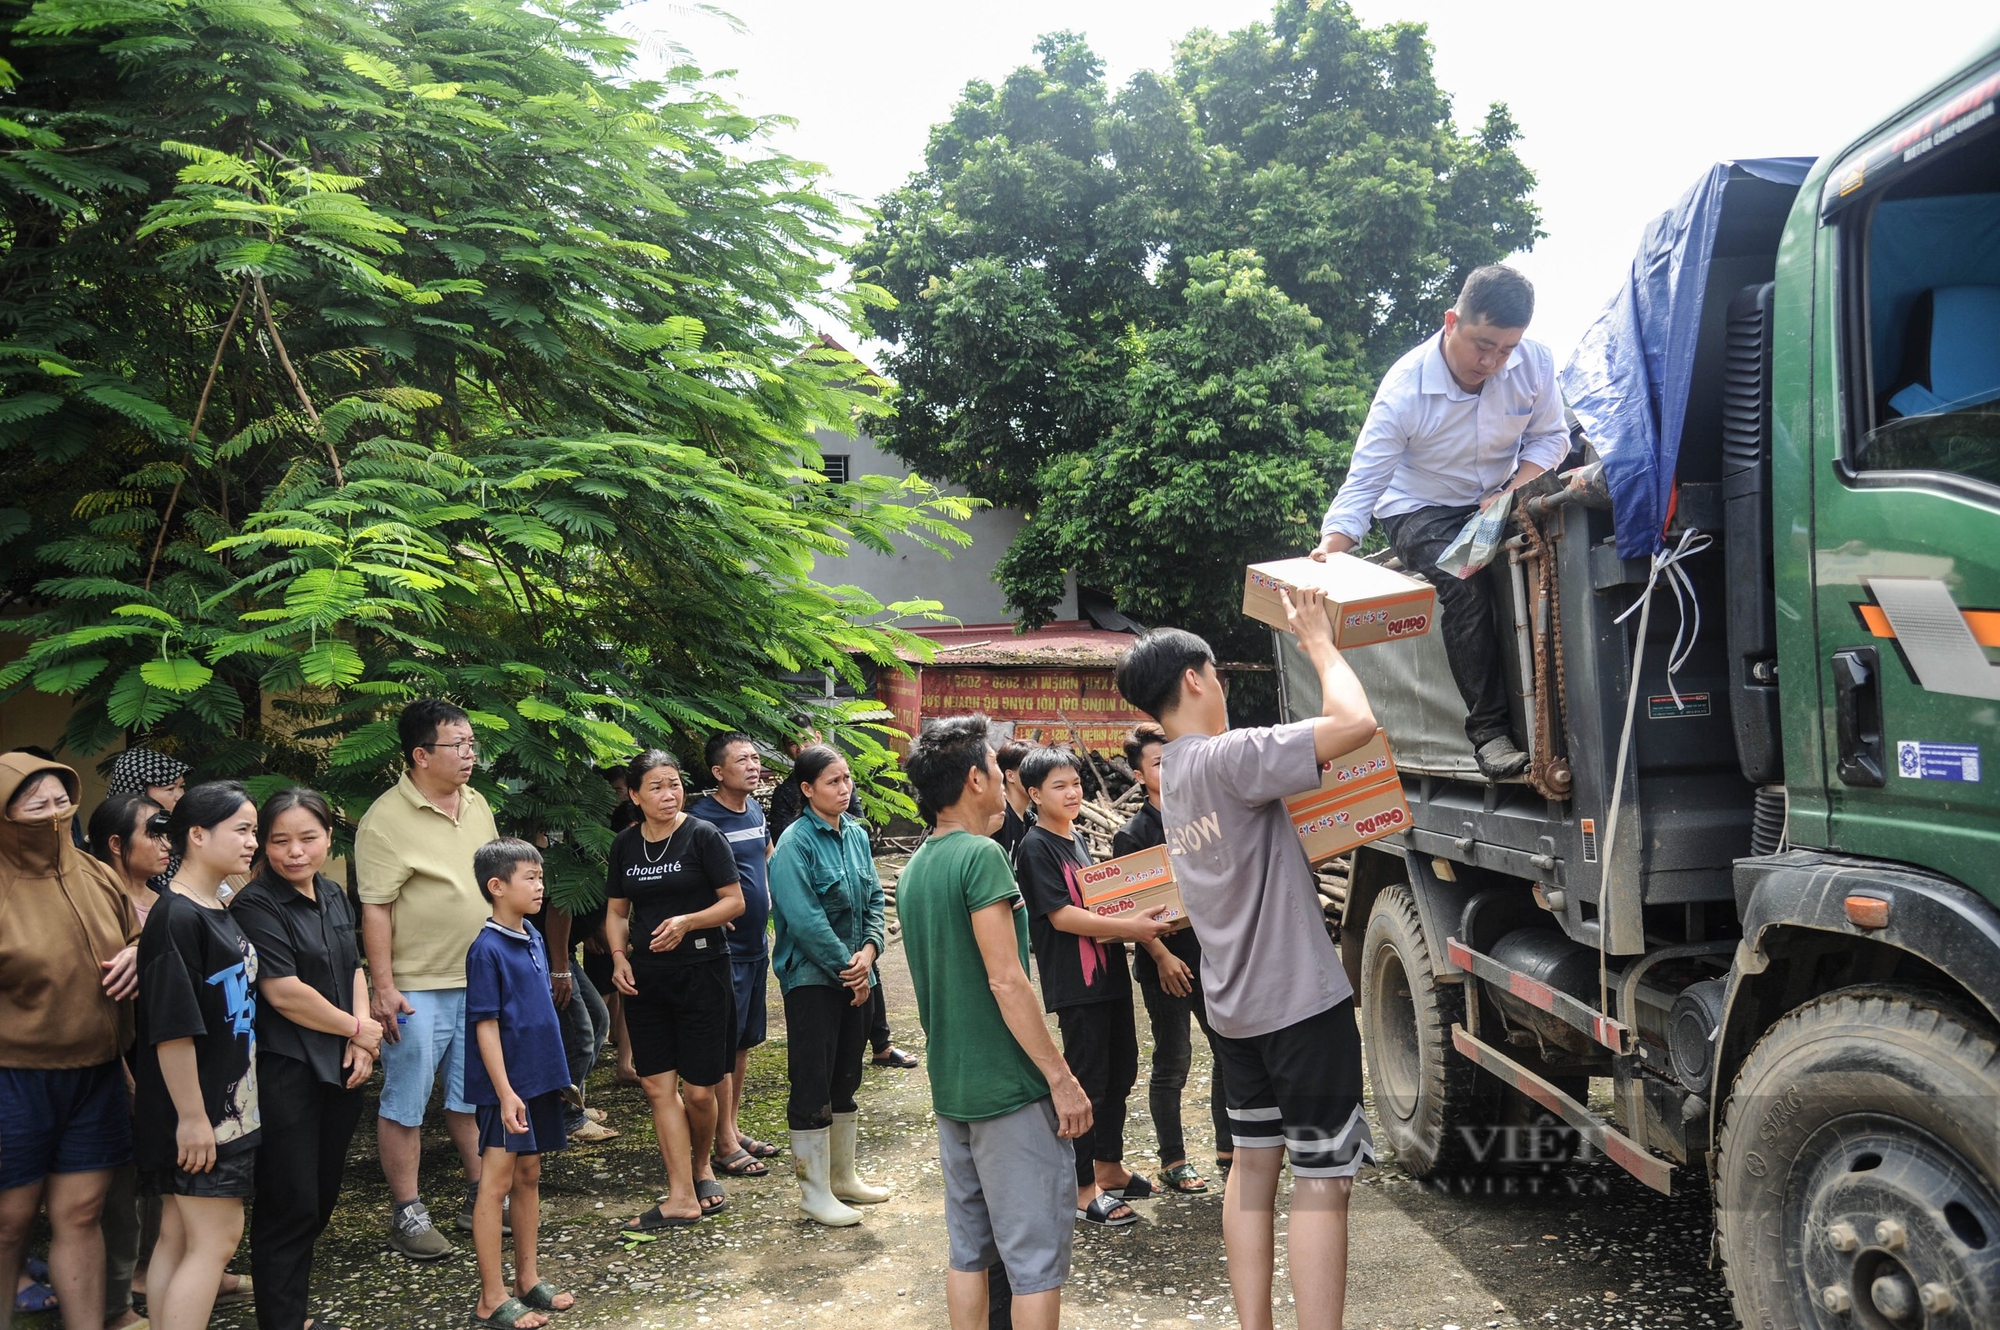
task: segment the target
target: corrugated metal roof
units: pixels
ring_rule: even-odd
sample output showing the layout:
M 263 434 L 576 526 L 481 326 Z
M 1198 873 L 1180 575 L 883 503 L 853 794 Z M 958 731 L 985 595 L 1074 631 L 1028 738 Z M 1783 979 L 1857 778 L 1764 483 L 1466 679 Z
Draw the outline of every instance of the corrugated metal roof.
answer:
M 938 643 L 938 651 L 929 668 L 1063 665 L 1084 668 L 1111 669 L 1134 640 L 1133 635 L 1096 629 L 1086 620 L 1057 621 L 1027 634 L 1016 633 L 1013 625 L 1007 623 L 920 629 L 919 634 Z

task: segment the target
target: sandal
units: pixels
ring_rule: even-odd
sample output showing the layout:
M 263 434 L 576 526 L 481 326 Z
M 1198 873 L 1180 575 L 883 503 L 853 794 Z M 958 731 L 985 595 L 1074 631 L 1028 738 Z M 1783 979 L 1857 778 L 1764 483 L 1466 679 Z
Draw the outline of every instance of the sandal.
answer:
M 892 1045 L 873 1056 L 871 1060 L 873 1065 L 903 1069 L 913 1069 L 919 1065 L 919 1058 Z
M 238 1305 L 253 1301 L 255 1296 L 252 1275 L 233 1275 L 238 1281 L 236 1288 L 226 1293 L 219 1291 L 214 1303 L 216 1307 Z M 232 1278 L 232 1272 L 224 1271 L 223 1279 Z
M 1162 1172 L 1161 1180 L 1168 1189 L 1178 1194 L 1188 1195 L 1205 1193 L 1209 1186 L 1190 1162 L 1185 1161 Z
M 1128 1181 L 1122 1188 L 1106 1189 L 1105 1194 L 1129 1201 L 1150 1199 L 1156 1196 L 1157 1190 L 1145 1176 L 1133 1172 L 1129 1174 Z
M 648 1234 L 668 1229 L 697 1226 L 701 1221 L 701 1217 L 668 1215 L 656 1205 L 634 1220 L 622 1226 L 621 1232 L 629 1234 Z
M 1138 1223 L 1138 1216 L 1118 1197 L 1106 1191 L 1092 1200 L 1087 1207 L 1077 1209 L 1076 1215 L 1077 1220 L 1109 1229 L 1122 1228 Z M 1117 1213 L 1121 1210 L 1125 1212 L 1121 1218 Z
M 773 1158 L 780 1154 L 780 1147 L 774 1144 L 761 1141 L 747 1135 L 738 1134 L 739 1147 L 754 1158 L 761 1160 Z
M 18 1314 L 33 1314 L 57 1310 L 58 1300 L 51 1286 L 36 1279 L 23 1288 L 18 1289 L 14 1295 L 14 1311 Z
M 694 1184 L 697 1199 L 702 1205 L 704 1217 L 710 1217 L 720 1213 L 727 1208 L 726 1194 L 718 1182 L 712 1179 L 697 1179 Z M 711 1200 L 716 1201 L 714 1205 L 707 1204 Z
M 711 1158 L 712 1166 L 726 1175 L 739 1178 L 758 1178 L 768 1176 L 770 1170 L 744 1149 L 739 1149 L 727 1157 L 717 1156 Z
M 530 1315 L 542 1315 L 537 1309 L 532 1308 L 518 1297 L 510 1297 L 497 1306 L 489 1316 L 481 1317 L 475 1310 L 471 1317 L 475 1324 L 497 1328 L 497 1330 L 514 1330 L 521 1318 Z M 542 1324 L 547 1324 L 546 1316 Z
M 575 1299 L 573 1294 L 555 1288 L 546 1281 L 541 1281 L 529 1290 L 518 1294 L 519 1299 L 535 1310 L 546 1312 L 558 1312 L 570 1310 L 575 1306 Z M 556 1307 L 556 1299 L 567 1295 L 572 1299 L 568 1307 Z

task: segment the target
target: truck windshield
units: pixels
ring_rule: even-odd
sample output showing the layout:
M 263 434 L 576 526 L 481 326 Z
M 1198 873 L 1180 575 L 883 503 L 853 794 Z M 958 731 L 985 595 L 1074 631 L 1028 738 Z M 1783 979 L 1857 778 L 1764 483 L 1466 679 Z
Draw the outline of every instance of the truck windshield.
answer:
M 1948 473 L 2000 487 L 2000 133 L 1981 133 L 1902 178 L 1872 207 L 1865 244 L 1868 352 L 1872 386 L 1860 440 L 1850 459 L 1856 470 Z

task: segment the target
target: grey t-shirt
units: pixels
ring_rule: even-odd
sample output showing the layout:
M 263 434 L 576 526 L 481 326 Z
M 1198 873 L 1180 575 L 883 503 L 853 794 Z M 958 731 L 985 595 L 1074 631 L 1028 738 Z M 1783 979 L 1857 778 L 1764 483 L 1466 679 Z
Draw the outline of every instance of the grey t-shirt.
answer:
M 1320 777 L 1311 720 L 1270 728 L 1233 730 L 1218 736 L 1185 735 L 1166 744 L 1161 757 L 1163 824 L 1181 894 L 1204 954 L 1201 976 L 1210 1026 L 1225 1037 L 1248 1038 L 1282 1029 L 1329 1009 L 1352 995 L 1352 988 L 1326 930 L 1312 871 L 1282 800 L 1317 787 Z

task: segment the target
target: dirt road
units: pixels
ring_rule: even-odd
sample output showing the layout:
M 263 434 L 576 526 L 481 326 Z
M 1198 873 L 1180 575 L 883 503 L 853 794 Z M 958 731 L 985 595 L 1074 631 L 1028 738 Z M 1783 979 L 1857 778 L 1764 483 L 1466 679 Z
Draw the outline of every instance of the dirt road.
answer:
M 543 1251 L 546 1274 L 579 1293 L 579 1307 L 557 1324 L 677 1330 L 684 1327 L 863 1326 L 884 1330 L 945 1328 L 942 1196 L 925 1073 L 870 1068 L 862 1093 L 863 1160 L 872 1177 L 894 1183 L 897 1195 L 854 1229 L 824 1230 L 799 1218 L 787 1154 L 768 1180 L 729 1182 L 729 1212 L 713 1223 L 628 1251 L 618 1242 L 617 1226 L 650 1204 L 665 1184 L 640 1093 L 599 1074 L 592 1093 L 626 1135 L 607 1146 L 575 1148 L 546 1161 Z M 1451 1195 L 1421 1188 L 1387 1167 L 1366 1172 L 1355 1191 L 1348 1326 L 1364 1330 L 1438 1330 L 1504 1327 L 1729 1326 L 1720 1278 L 1706 1269 L 1708 1230 L 1705 1195 L 1662 1201 L 1602 1160 L 1553 1177 L 1467 1180 Z M 1142 1223 L 1121 1233 L 1080 1232 L 1064 1321 L 1086 1326 L 1233 1327 L 1222 1248 L 1219 1195 L 1141 1203 Z M 477 1289 L 469 1237 L 442 1263 L 416 1267 L 385 1248 L 386 1195 L 374 1157 L 372 1118 L 353 1148 L 349 1190 L 320 1250 L 317 1310 L 328 1323 L 363 1330 L 412 1330 L 465 1325 Z M 759 1137 L 784 1141 L 782 1024 L 774 1003 L 773 1040 L 754 1060 L 750 1128 Z M 921 1054 L 922 1042 L 900 945 L 882 960 L 897 1042 Z M 424 1196 L 447 1226 L 460 1194 L 442 1132 L 425 1136 Z M 1200 1167 L 1213 1159 L 1206 1134 L 1207 1057 L 1199 1041 L 1186 1118 Z M 1143 1083 L 1133 1097 L 1128 1157 L 1138 1167 L 1154 1167 Z M 251 1330 L 248 1309 L 230 1309 L 215 1324 Z

